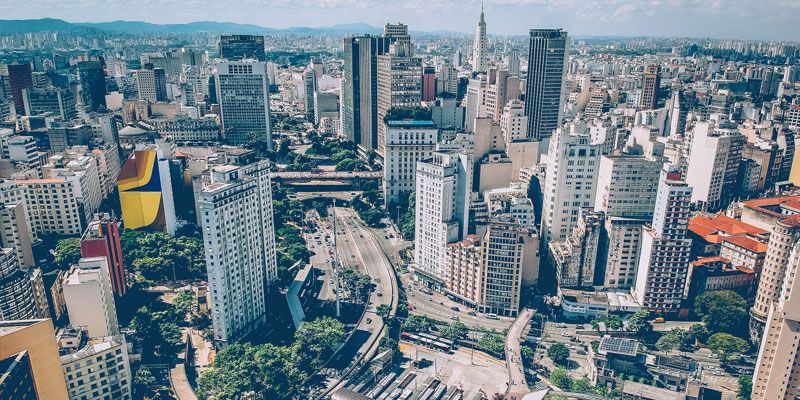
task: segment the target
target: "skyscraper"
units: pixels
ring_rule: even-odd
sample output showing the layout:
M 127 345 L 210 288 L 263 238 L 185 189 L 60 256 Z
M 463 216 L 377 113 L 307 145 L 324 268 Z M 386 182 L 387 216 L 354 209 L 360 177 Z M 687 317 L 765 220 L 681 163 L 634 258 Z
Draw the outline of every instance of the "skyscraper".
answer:
M 706 122 L 697 122 L 693 128 L 691 135 L 691 151 L 689 156 L 686 177 L 686 182 L 693 188 L 692 197 L 692 202 L 696 204 L 698 209 L 712 211 L 723 209 L 737 196 L 739 167 L 742 159 L 742 152 L 745 141 L 745 137 L 739 133 L 736 124 L 730 123 L 716 123 L 712 121 Z
M 306 119 L 310 122 L 314 123 L 315 119 L 314 100 L 314 96 L 317 90 L 317 82 L 316 73 L 313 68 L 309 68 L 304 72 L 303 77 L 305 92 L 304 103 L 306 114 Z
M 78 63 L 78 73 L 81 89 L 81 97 L 86 111 L 95 112 L 106 107 L 105 98 L 107 92 L 105 78 L 105 73 L 101 64 L 97 61 L 83 61 Z
M 119 297 L 124 296 L 127 291 L 127 286 L 125 276 L 125 268 L 123 262 L 118 221 L 107 214 L 102 214 L 98 213 L 93 220 L 88 223 L 88 227 L 81 238 L 80 248 L 82 257 L 104 257 L 107 259 L 111 284 L 114 294 Z
M 265 49 L 263 36 L 255 35 L 221 35 L 219 45 L 220 58 L 230 61 L 240 61 L 244 59 L 254 59 L 260 61 L 266 61 Z
M 434 286 L 442 286 L 446 278 L 447 244 L 459 241 L 466 237 L 468 226 L 469 195 L 472 187 L 472 156 L 455 153 L 435 152 L 432 159 L 417 162 L 416 179 L 415 249 L 415 271 L 420 278 Z
M 21 269 L 14 250 L 10 248 L 0 248 L 0 320 L 23 320 L 44 317 L 39 315 L 33 297 L 33 288 L 31 284 L 31 280 L 26 272 Z
M 64 298 L 67 307 L 70 323 L 74 326 L 85 327 L 90 337 L 119 335 L 119 328 L 107 259 L 103 257 L 80 258 L 78 265 L 72 266 L 66 274 L 62 283 Z
M 342 128 L 344 136 L 358 145 L 363 151 L 368 152 L 376 148 L 378 143 L 377 88 L 377 56 L 388 50 L 388 40 L 382 37 L 366 36 L 348 37 L 344 39 L 344 76 L 342 82 Z
M 436 97 L 436 77 L 435 68 L 432 66 L 426 66 L 423 68 L 422 97 L 422 101 L 427 102 L 434 101 Z
M 387 24 L 385 28 L 385 35 L 391 42 L 388 53 L 377 56 L 377 103 L 378 133 L 377 152 L 383 154 L 385 138 L 385 126 L 382 122 L 391 109 L 413 109 L 421 105 L 422 87 L 422 58 L 413 56 L 413 49 L 406 25 L 400 24 L 393 25 Z
M 759 355 L 755 365 L 755 371 L 753 380 L 752 399 L 757 400 L 785 400 L 796 399 L 800 397 L 800 385 L 796 382 L 800 381 L 800 341 L 797 336 L 800 331 L 800 279 L 796 278 L 800 270 L 800 243 L 795 243 L 789 247 L 791 256 L 786 267 L 785 279 L 780 282 L 780 297 L 770 305 L 765 332 L 761 339 Z
M 267 311 L 266 299 L 270 286 L 277 278 L 277 265 L 275 249 L 275 232 L 273 224 L 272 195 L 268 161 L 259 161 L 245 166 L 225 165 L 215 167 L 210 170 L 210 183 L 201 189 L 196 198 L 198 214 L 203 218 L 203 233 L 205 245 L 205 255 L 211 298 L 212 319 L 215 343 L 223 346 L 245 336 L 265 322 Z
M 24 114 L 25 110 L 22 90 L 32 88 L 32 73 L 30 64 L 26 63 L 24 64 L 10 64 L 7 66 L 8 72 L 8 85 L 10 90 L 10 94 L 17 114 Z
M 26 320 L 4 321 L 0 322 L 0 361 L 25 351 L 30 361 L 29 366 L 35 387 L 35 391 L 38 399 L 69 400 L 68 394 L 60 360 L 53 324 L 50 319 L 30 319 Z
M 525 108 L 528 119 L 528 137 L 537 140 L 551 136 L 553 130 L 560 126 L 562 114 L 561 100 L 565 68 L 565 64 L 568 58 L 568 45 L 567 32 L 557 29 L 534 29 L 530 30 L 527 79 L 525 97 Z
M 552 240 L 563 241 L 578 223 L 579 209 L 593 206 L 595 202 L 595 188 L 597 184 L 601 145 L 590 143 L 588 126 L 583 121 L 568 123 L 556 130 L 555 135 L 550 142 L 546 167 L 546 175 L 543 193 L 542 236 L 544 243 Z
M 667 164 L 662 171 L 655 203 L 653 220 L 651 226 L 645 227 L 642 237 L 641 252 L 633 295 L 639 304 L 645 309 L 659 314 L 674 315 L 679 311 L 688 274 L 692 240 L 687 238 L 687 231 L 690 212 L 690 203 L 692 188 L 683 181 L 681 174 L 676 167 Z
M 642 86 L 639 107 L 641 109 L 655 109 L 658 101 L 658 91 L 660 87 L 660 65 L 648 65 L 645 70 L 642 77 Z
M 265 63 L 260 61 L 245 60 L 234 62 L 218 62 L 215 77 L 215 82 L 220 108 L 222 124 L 222 137 L 226 142 L 236 145 L 241 145 L 253 140 L 265 141 L 269 148 L 273 148 L 270 117 L 268 83 Z
M 482 3 L 480 17 L 476 30 L 476 34 L 473 46 L 473 71 L 483 72 L 487 70 L 488 66 L 487 43 L 486 23 L 484 16 L 483 4 Z

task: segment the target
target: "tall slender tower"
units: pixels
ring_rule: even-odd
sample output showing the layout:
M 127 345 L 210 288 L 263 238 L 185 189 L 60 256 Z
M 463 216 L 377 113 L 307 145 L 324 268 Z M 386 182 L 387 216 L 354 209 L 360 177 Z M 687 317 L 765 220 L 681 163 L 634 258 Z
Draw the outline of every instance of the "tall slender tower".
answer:
M 565 64 L 568 57 L 568 48 L 567 32 L 557 29 L 532 29 L 530 32 L 527 77 L 525 99 L 525 113 L 528 117 L 528 137 L 534 140 L 550 137 L 555 129 L 561 125 L 562 113 L 562 90 L 564 78 Z
M 477 25 L 473 51 L 473 71 L 483 72 L 487 71 L 488 67 L 487 63 L 488 59 L 487 54 L 487 44 L 486 23 L 484 17 L 483 3 L 481 7 L 480 19 Z

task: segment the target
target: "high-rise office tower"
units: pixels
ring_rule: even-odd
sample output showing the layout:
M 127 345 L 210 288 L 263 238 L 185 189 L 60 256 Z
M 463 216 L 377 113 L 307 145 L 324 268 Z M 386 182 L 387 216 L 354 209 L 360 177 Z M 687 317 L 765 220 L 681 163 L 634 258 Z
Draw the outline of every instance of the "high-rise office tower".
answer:
M 34 397 L 4 397 L 2 398 L 29 399 L 66 400 L 70 399 L 64 377 L 52 321 L 48 319 L 29 319 L 27 320 L 0 321 L 0 360 L 6 360 L 12 357 L 16 358 L 21 354 L 26 367 L 25 375 L 30 375 L 21 381 L 17 380 L 17 387 L 28 386 L 32 383 L 34 387 L 32 391 L 28 387 L 25 392 L 34 392 Z M 7 377 L 4 372 L 0 393 L 5 389 L 6 379 L 13 380 L 13 377 Z M 5 361 L 0 361 L 1 365 Z
M 765 324 L 769 320 L 768 316 L 771 306 L 780 300 L 781 288 L 787 274 L 787 266 L 790 261 L 792 249 L 800 239 L 800 216 L 792 216 L 780 217 L 772 226 L 763 267 L 759 282 L 754 304 L 751 310 L 751 334 L 755 340 L 760 338 Z
M 138 93 L 138 98 L 152 103 L 157 102 L 157 91 L 154 70 L 150 69 L 143 69 L 132 72 L 135 80 Z
M 277 265 L 275 249 L 275 233 L 273 218 L 271 186 L 268 161 L 259 161 L 245 166 L 225 165 L 212 168 L 210 172 L 210 183 L 201 189 L 196 198 L 198 214 L 203 218 L 203 233 L 205 245 L 205 255 L 211 298 L 212 319 L 215 343 L 225 345 L 244 337 L 265 322 L 267 313 L 266 297 L 271 286 L 277 278 Z
M 220 37 L 219 48 L 220 58 L 230 61 L 240 61 L 246 59 L 254 59 L 260 61 L 266 61 L 265 49 L 263 36 L 255 35 L 223 35 Z
M 595 202 L 595 189 L 597 184 L 601 145 L 590 143 L 589 130 L 584 121 L 568 123 L 557 129 L 549 145 L 544 188 L 543 192 L 542 237 L 544 242 L 564 240 L 578 223 L 579 209 L 593 206 Z
M 70 322 L 74 326 L 85 327 L 90 337 L 108 336 L 120 334 L 107 259 L 103 257 L 80 258 L 77 265 L 72 266 L 66 274 L 62 283 L 64 300 L 66 304 Z
M 384 152 L 384 167 L 383 192 L 385 204 L 395 203 L 399 200 L 401 195 L 413 192 L 416 184 L 415 175 L 418 161 L 429 159 L 436 148 L 438 137 L 438 130 L 431 120 L 389 120 L 383 123 L 386 124 L 386 140 Z
M 226 142 L 236 145 L 240 145 L 255 140 L 266 142 L 269 149 L 273 148 L 270 117 L 268 83 L 265 63 L 260 61 L 244 60 L 235 62 L 221 62 L 216 65 L 215 81 L 222 122 L 222 137 Z
M 472 156 L 466 154 L 435 152 L 432 159 L 418 162 L 416 173 L 415 253 L 415 270 L 423 279 L 433 285 L 442 285 L 445 279 L 446 256 L 447 244 L 459 241 L 466 237 L 469 217 L 469 200 L 472 184 Z
M 572 287 L 590 287 L 594 285 L 595 273 L 600 245 L 601 229 L 604 216 L 603 212 L 595 212 L 588 208 L 580 208 L 578 222 L 571 234 L 563 241 L 551 241 L 548 246 L 556 269 L 556 276 L 559 287 L 565 288 Z
M 489 69 L 487 78 L 488 78 L 484 99 L 484 115 L 491 118 L 495 122 L 500 122 L 501 116 L 508 101 L 514 100 L 519 98 L 520 92 L 519 88 L 520 86 L 519 77 L 512 75 L 506 70 L 499 69 L 494 67 Z
M 524 103 L 519 100 L 511 100 L 506 103 L 500 119 L 501 130 L 506 143 L 507 148 L 511 142 L 526 140 L 527 138 L 526 130 L 528 126 L 527 118 L 524 114 Z
M 422 91 L 422 101 L 427 102 L 434 101 L 436 97 L 436 77 L 435 68 L 432 66 L 426 66 L 423 68 Z
M 303 75 L 303 79 L 305 91 L 304 103 L 306 114 L 307 121 L 314 123 L 315 119 L 314 100 L 314 96 L 317 91 L 317 74 L 313 68 L 308 68 Z
M 525 97 L 525 108 L 528 119 L 528 137 L 537 140 L 551 136 L 554 130 L 560 126 L 562 114 L 562 91 L 566 62 L 568 58 L 568 44 L 567 33 L 559 29 L 531 29 L 529 43 L 528 66 Z
M 660 65 L 650 65 L 646 67 L 642 77 L 642 90 L 640 98 L 639 107 L 641 109 L 655 109 L 658 101 L 658 93 L 660 86 Z
M 458 93 L 458 72 L 453 65 L 445 60 L 445 63 L 441 65 L 436 81 L 437 87 L 437 94 L 448 93 L 454 99 Z
M 156 97 L 156 100 L 160 102 L 165 102 L 169 100 L 167 93 L 167 84 L 166 71 L 162 68 L 153 68 Z
M 83 61 L 78 63 L 78 74 L 81 90 L 81 97 L 86 111 L 95 112 L 106 107 L 105 98 L 107 93 L 104 69 L 99 61 Z
M 24 320 L 45 317 L 38 314 L 37 306 L 33 300 L 34 296 L 31 280 L 26 272 L 21 269 L 16 254 L 14 250 L 10 248 L 0 248 L 0 320 Z
M 755 371 L 753 380 L 752 399 L 757 400 L 790 400 L 800 398 L 800 340 L 797 336 L 800 332 L 800 279 L 796 278 L 800 270 L 800 241 L 789 246 L 791 255 L 787 265 L 785 277 L 780 284 L 780 296 L 769 307 L 769 312 L 767 317 L 765 333 L 761 339 L 759 355 L 755 365 Z
M 342 128 L 344 136 L 355 143 L 365 152 L 375 149 L 378 143 L 378 124 L 383 122 L 378 120 L 377 107 L 377 56 L 385 53 L 388 49 L 388 39 L 381 37 L 367 36 L 348 37 L 344 39 L 344 74 L 342 82 Z
M 509 74 L 518 75 L 520 72 L 520 56 L 519 51 L 513 50 L 508 53 L 507 71 L 508 69 Z
M 81 238 L 80 248 L 82 257 L 106 257 L 108 265 L 110 278 L 113 292 L 116 296 L 120 297 L 125 295 L 127 291 L 127 287 L 120 240 L 119 223 L 116 219 L 105 213 L 97 213 L 93 220 L 88 223 L 88 227 Z
M 0 205 L 0 243 L 2 247 L 14 249 L 19 263 L 22 268 L 27 269 L 34 267 L 35 263 L 32 247 L 34 237 L 29 227 L 29 221 L 26 214 L 26 203 L 23 201 L 6 201 Z
M 18 115 L 24 114 L 25 110 L 22 90 L 31 88 L 33 83 L 32 80 L 32 76 L 31 65 L 27 63 L 23 64 L 11 64 L 7 65 L 8 74 L 7 78 L 10 91 L 10 96 L 13 101 L 14 106 Z
M 602 211 L 606 214 L 601 246 L 601 253 L 598 257 L 598 268 L 604 269 L 604 279 L 603 286 L 610 288 L 627 289 L 632 287 L 635 281 L 641 242 L 642 227 L 651 222 L 662 166 L 661 158 L 624 153 L 618 155 L 602 156 L 600 162 L 596 197 L 594 207 L 595 211 Z
M 392 25 L 386 24 L 385 35 L 391 42 L 388 52 L 377 56 L 377 103 L 378 133 L 377 152 L 383 154 L 385 138 L 385 125 L 381 123 L 392 109 L 413 109 L 421 106 L 422 86 L 422 58 L 413 56 L 413 47 L 407 32 L 407 26 L 402 24 Z
M 484 249 L 482 253 L 483 258 L 479 310 L 485 313 L 493 313 L 510 316 L 516 316 L 519 310 L 520 299 L 523 276 L 523 268 L 526 256 L 531 256 L 531 252 L 525 252 L 525 241 L 531 235 L 527 229 L 520 225 L 520 221 L 509 213 L 499 213 L 490 217 L 483 239 Z
M 687 231 L 690 214 L 690 203 L 692 188 L 686 184 L 677 168 L 667 163 L 662 171 L 657 192 L 652 225 L 644 228 L 642 236 L 641 253 L 639 261 L 635 287 L 632 292 L 637 301 L 643 308 L 655 313 L 667 315 L 674 315 L 679 311 L 688 274 L 692 240 L 687 238 Z
M 738 177 L 745 137 L 739 133 L 736 124 L 730 123 L 716 123 L 712 121 L 706 122 L 697 122 L 693 128 L 691 135 L 691 152 L 689 156 L 686 181 L 693 189 L 692 196 L 692 202 L 696 204 L 698 209 L 710 211 L 716 211 L 727 207 L 731 200 L 738 196 Z
M 476 33 L 473 48 L 473 71 L 483 72 L 488 69 L 487 39 L 486 26 L 484 15 L 483 5 L 482 3 L 481 8 L 480 18 L 476 28 Z
M 488 85 L 488 79 L 486 74 L 479 74 L 478 76 L 469 80 L 465 98 L 462 103 L 465 107 L 465 124 L 467 132 L 474 132 L 475 128 L 475 119 L 485 117 L 485 102 L 486 92 Z

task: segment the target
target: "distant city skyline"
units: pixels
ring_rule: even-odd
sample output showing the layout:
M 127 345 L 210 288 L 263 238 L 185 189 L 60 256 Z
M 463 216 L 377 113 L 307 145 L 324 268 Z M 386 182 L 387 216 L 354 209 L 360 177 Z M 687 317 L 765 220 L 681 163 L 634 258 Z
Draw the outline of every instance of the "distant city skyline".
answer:
M 486 0 L 485 6 L 488 35 L 526 35 L 530 28 L 563 28 L 575 36 L 630 36 L 705 37 L 729 39 L 778 40 L 800 40 L 800 25 L 792 22 L 800 19 L 800 2 L 792 0 L 710 0 Z M 0 5 L 0 13 L 7 19 L 59 18 L 72 22 L 104 22 L 116 20 L 141 21 L 161 24 L 206 21 L 235 22 L 273 28 L 286 28 L 300 26 L 321 27 L 339 24 L 362 23 L 378 26 L 388 22 L 404 22 L 414 31 L 449 31 L 473 33 L 479 17 L 481 2 L 477 0 L 409 0 L 399 3 L 392 0 L 245 0 L 232 5 L 224 1 L 205 4 L 197 0 L 178 2 L 162 0 L 146 0 L 134 2 L 115 0 L 84 0 L 80 2 L 67 2 L 63 0 L 30 0 L 24 8 L 10 1 Z

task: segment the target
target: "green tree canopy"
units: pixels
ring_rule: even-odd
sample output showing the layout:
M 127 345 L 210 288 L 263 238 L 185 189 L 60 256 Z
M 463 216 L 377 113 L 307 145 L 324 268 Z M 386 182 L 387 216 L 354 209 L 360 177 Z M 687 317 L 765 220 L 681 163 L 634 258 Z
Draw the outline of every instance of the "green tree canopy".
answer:
M 739 387 L 737 397 L 738 400 L 747 400 L 751 399 L 752 387 L 752 376 L 746 374 L 742 375 L 738 379 L 738 385 Z
M 547 348 L 547 355 L 555 364 L 562 365 L 567 365 L 570 353 L 569 348 L 565 345 L 560 343 L 556 343 Z
M 748 352 L 750 348 L 749 344 L 745 340 L 727 333 L 715 333 L 708 338 L 707 343 L 710 349 L 723 355 L 723 359 L 728 359 L 731 355 L 738 354 L 743 354 Z
M 549 379 L 554 385 L 563 390 L 570 390 L 571 388 L 572 380 L 566 370 L 562 368 L 554 368 L 550 374 Z
M 449 324 L 440 330 L 440 334 L 441 336 L 454 341 L 458 341 L 467 338 L 468 332 L 468 328 L 464 324 L 459 321 L 454 321 Z
M 727 333 L 741 337 L 747 337 L 748 333 L 748 328 L 749 314 L 746 300 L 738 294 L 732 291 L 711 291 L 697 297 L 695 301 L 695 312 L 700 316 L 705 324 L 707 330 L 711 333 Z
M 432 321 L 428 317 L 420 315 L 413 314 L 408 316 L 400 328 L 404 331 L 412 333 L 425 332 L 430 330 L 433 325 Z
M 498 355 L 502 355 L 504 353 L 505 345 L 505 334 L 502 334 L 494 330 L 485 333 L 481 338 L 478 343 L 479 347 L 490 353 Z
M 652 322 L 650 319 L 650 315 L 648 311 L 643 310 L 637 312 L 630 317 L 627 321 L 629 330 L 642 334 L 652 332 Z
M 80 238 L 66 238 L 58 240 L 55 252 L 55 263 L 62 269 L 67 269 L 72 265 L 77 264 L 77 263 L 81 257 L 80 244 Z

